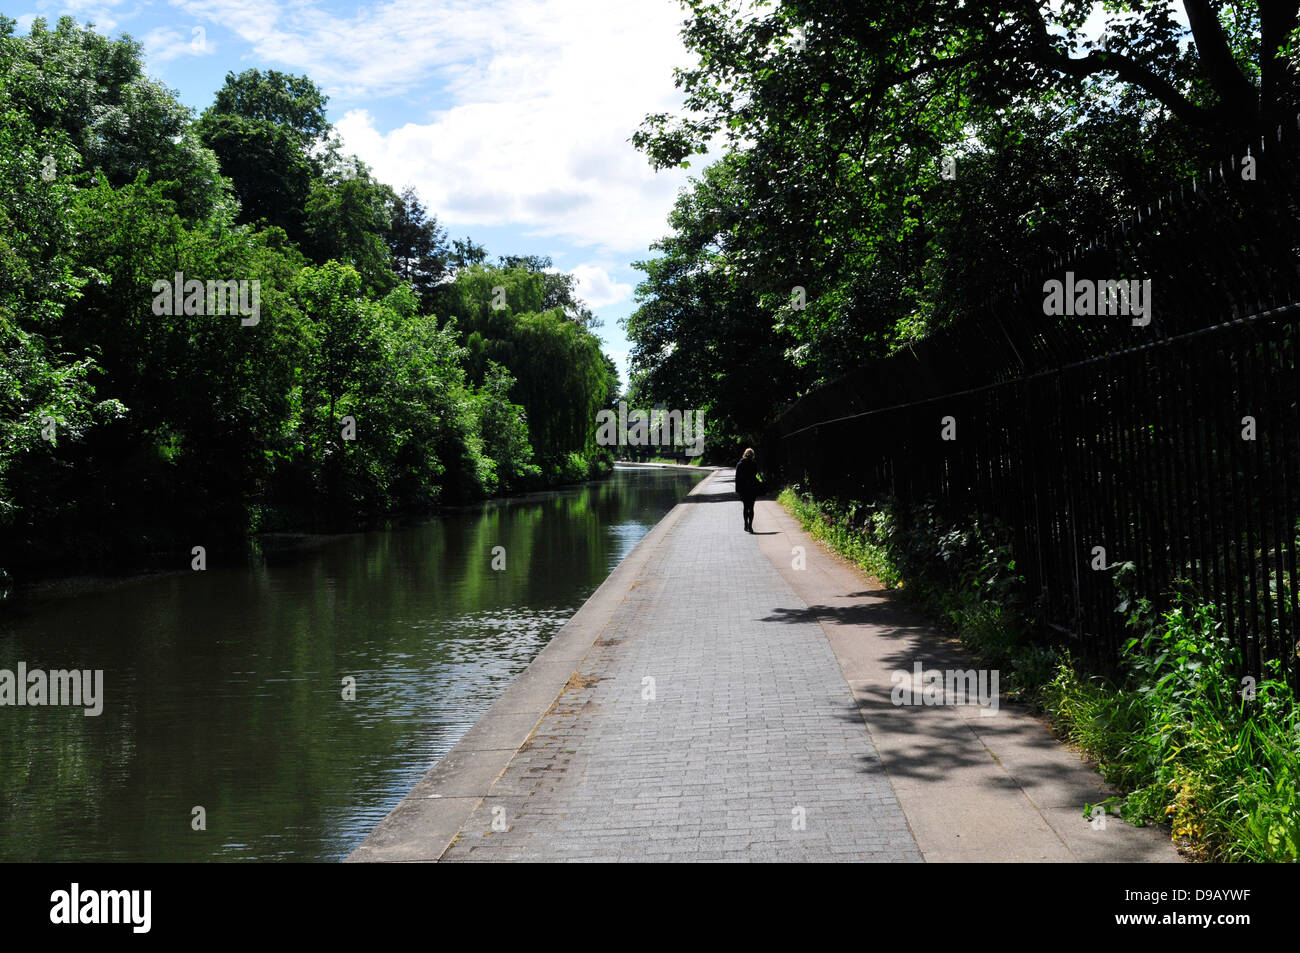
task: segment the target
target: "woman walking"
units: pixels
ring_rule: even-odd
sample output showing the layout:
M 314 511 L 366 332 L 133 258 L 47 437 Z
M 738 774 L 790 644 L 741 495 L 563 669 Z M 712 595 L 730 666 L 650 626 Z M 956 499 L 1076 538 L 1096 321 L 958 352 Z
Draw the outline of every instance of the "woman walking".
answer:
M 744 530 L 753 534 L 753 522 L 755 501 L 758 491 L 757 468 L 754 449 L 747 448 L 735 468 L 734 480 L 736 492 L 740 496 L 743 506 Z

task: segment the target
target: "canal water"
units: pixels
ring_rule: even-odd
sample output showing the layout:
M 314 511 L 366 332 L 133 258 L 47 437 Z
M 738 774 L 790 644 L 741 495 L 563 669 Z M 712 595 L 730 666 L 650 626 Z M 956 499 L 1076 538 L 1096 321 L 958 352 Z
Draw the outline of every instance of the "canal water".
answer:
M 257 566 L 158 576 L 26 604 L 0 622 L 0 669 L 103 669 L 103 712 L 95 717 L 69 707 L 0 707 L 0 861 L 127 861 L 338 860 L 345 857 L 477 720 L 650 528 L 689 491 L 702 474 L 679 470 L 619 469 L 603 481 L 447 513 L 422 524 L 344 536 L 312 549 L 259 561 Z

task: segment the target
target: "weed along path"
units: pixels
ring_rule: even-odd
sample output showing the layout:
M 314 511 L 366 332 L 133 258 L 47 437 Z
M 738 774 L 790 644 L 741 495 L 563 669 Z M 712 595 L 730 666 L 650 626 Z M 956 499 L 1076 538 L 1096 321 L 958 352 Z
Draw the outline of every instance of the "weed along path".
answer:
M 1100 777 L 1048 734 L 1042 723 L 993 695 L 993 681 L 937 633 L 898 611 L 863 574 L 810 539 L 776 502 L 759 501 L 754 535 L 745 534 L 730 470 L 717 470 L 647 535 L 497 703 L 352 854 L 350 861 L 668 860 L 842 861 L 1178 861 L 1164 833 L 1083 816 L 1083 805 L 1109 796 Z M 922 676 L 933 669 L 952 674 L 936 682 Z

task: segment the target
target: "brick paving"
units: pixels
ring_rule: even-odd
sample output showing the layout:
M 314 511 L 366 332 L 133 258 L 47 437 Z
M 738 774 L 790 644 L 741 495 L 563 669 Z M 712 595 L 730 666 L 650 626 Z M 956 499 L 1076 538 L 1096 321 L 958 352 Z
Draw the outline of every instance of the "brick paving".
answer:
M 921 861 L 921 856 L 844 676 L 822 628 L 799 612 L 807 608 L 742 528 L 741 510 L 728 473 L 721 473 L 686 502 L 687 511 L 657 543 L 624 600 L 556 703 L 477 806 L 442 859 L 446 861 L 589 860 L 666 861 Z

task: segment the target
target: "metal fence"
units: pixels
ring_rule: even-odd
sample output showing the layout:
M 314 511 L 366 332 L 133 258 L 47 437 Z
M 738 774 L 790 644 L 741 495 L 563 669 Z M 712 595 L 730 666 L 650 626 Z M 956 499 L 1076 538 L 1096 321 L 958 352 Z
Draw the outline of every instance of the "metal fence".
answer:
M 1009 529 L 1014 556 L 1040 624 L 1071 634 L 1091 659 L 1113 663 L 1124 633 L 1111 571 L 1096 564 L 1135 563 L 1136 589 L 1163 609 L 1184 581 L 1219 608 L 1226 634 L 1241 648 L 1249 671 L 1260 673 L 1262 660 L 1279 659 L 1296 675 L 1300 612 L 1297 588 L 1297 535 L 1300 512 L 1300 396 L 1295 339 L 1300 316 L 1300 132 L 1279 128 L 1250 149 L 1257 178 L 1245 178 L 1242 153 L 1182 184 L 1105 237 L 1031 268 L 1010 268 L 1005 294 L 909 349 L 876 361 L 802 398 L 776 422 L 765 450 L 785 480 L 840 499 L 932 502 L 952 520 L 993 519 Z M 1143 326 L 1131 316 L 1045 315 L 1046 280 L 1065 280 L 1068 271 L 1077 279 L 1151 279 L 1150 323 Z

